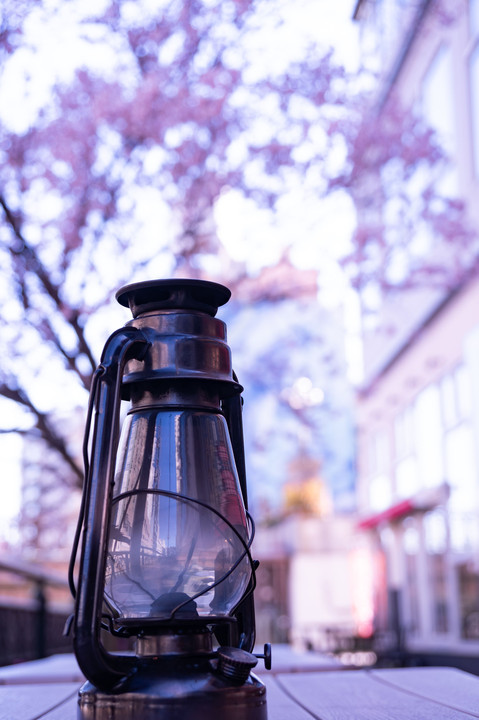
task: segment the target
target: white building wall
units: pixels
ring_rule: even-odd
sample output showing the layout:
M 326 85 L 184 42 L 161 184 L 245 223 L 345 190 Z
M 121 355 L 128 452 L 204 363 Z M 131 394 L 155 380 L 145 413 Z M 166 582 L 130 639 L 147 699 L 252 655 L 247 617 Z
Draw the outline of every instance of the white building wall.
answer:
M 328 649 L 330 641 L 334 644 L 334 636 L 351 637 L 360 634 L 367 635 L 371 629 L 373 612 L 371 592 L 372 562 L 368 544 L 358 535 L 355 516 L 309 516 L 302 513 L 286 517 L 275 525 L 257 528 L 253 554 L 260 562 L 275 559 L 288 561 L 288 595 L 289 639 L 296 647 L 323 650 Z
M 479 414 L 479 278 L 477 274 L 445 302 L 449 291 L 422 291 L 389 297 L 378 320 L 378 328 L 366 335 L 366 388 L 358 400 L 359 445 L 358 496 L 360 509 L 365 516 L 389 509 L 396 503 L 447 482 L 450 488 L 449 500 L 438 501 L 437 506 L 407 511 L 394 518 L 379 520 L 369 531 L 382 545 L 388 560 L 389 587 L 401 589 L 401 610 L 409 649 L 475 654 L 479 652 Z M 453 161 L 443 177 L 444 186 L 465 200 L 470 225 L 479 229 L 479 0 L 459 0 L 448 4 L 452 21 L 444 22 L 432 1 L 425 21 L 420 27 L 391 86 L 405 104 L 422 112 L 443 138 Z M 390 92 L 385 78 L 378 94 Z M 371 6 L 379 3 L 362 2 L 372 19 Z

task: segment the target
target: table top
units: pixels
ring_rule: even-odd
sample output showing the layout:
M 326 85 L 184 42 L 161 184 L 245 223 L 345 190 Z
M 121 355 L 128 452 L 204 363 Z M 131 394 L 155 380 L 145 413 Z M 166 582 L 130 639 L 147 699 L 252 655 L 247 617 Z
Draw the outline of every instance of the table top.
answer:
M 83 682 L 84 678 L 73 654 L 59 654 L 50 657 L 0 668 L 0 685 L 24 684 L 36 684 L 72 682 Z M 262 660 L 255 669 L 255 674 L 262 676 L 266 675 L 290 672 L 303 672 L 322 671 L 339 669 L 343 667 L 341 663 L 337 658 L 323 653 L 298 651 L 285 644 L 275 644 L 273 651 L 273 666 L 270 672 L 265 670 Z M 257 649 L 258 653 L 262 651 L 261 647 Z
M 405 669 L 361 670 L 326 669 L 290 672 L 262 673 L 261 678 L 267 686 L 268 720 L 392 720 L 404 720 L 408 718 L 423 720 L 453 720 L 479 718 L 479 677 L 451 668 L 409 668 Z M 28 674 L 34 669 L 37 681 L 29 679 L 19 685 L 22 666 L 17 666 L 17 675 L 10 673 L 11 683 L 5 680 L 6 667 L 2 669 L 2 684 L 0 688 L 0 720 L 75 720 L 79 680 L 71 681 L 71 674 L 78 671 L 71 656 L 57 656 L 50 660 L 53 681 L 41 681 L 38 664 L 32 668 L 32 663 L 25 663 L 22 670 Z M 62 658 L 65 670 L 63 682 L 57 679 Z

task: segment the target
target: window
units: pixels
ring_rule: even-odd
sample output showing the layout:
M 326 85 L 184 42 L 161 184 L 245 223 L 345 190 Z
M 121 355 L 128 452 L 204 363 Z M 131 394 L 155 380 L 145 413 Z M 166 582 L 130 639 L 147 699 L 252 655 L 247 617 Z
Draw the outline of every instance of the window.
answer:
M 479 176 L 479 0 L 469 0 L 469 33 L 472 51 L 469 57 L 469 84 L 470 92 L 472 141 L 473 161 L 475 176 Z
M 468 423 L 463 423 L 446 435 L 446 449 L 447 475 L 453 491 L 451 502 L 455 509 L 467 511 L 477 508 L 476 465 L 472 429 Z
M 443 422 L 446 429 L 450 429 L 454 427 L 462 421 L 470 418 L 472 410 L 472 389 L 469 374 L 466 367 L 461 364 L 455 368 L 453 372 L 445 376 L 441 382 L 441 405 Z
M 427 554 L 428 580 L 431 591 L 431 604 L 433 627 L 434 632 L 441 634 L 448 632 L 449 626 L 448 592 L 447 573 L 446 554 L 448 547 L 448 533 L 445 514 L 443 508 L 438 508 L 424 515 L 424 529 L 425 547 Z
M 399 498 L 406 498 L 410 497 L 416 493 L 420 486 L 416 459 L 411 456 L 400 461 L 396 467 L 396 492 Z
M 368 487 L 368 502 L 370 509 L 374 512 L 379 512 L 387 508 L 391 504 L 392 496 L 391 484 L 389 475 L 390 471 L 390 450 L 389 435 L 385 430 L 380 430 L 375 432 L 370 436 L 368 446 L 367 470 L 369 482 Z
M 422 87 L 422 109 L 424 117 L 428 122 L 438 133 L 446 151 L 453 155 L 455 135 L 455 123 L 453 111 L 453 78 L 451 49 L 444 45 L 439 48 L 424 77 Z
M 446 552 L 447 546 L 447 531 L 446 520 L 444 510 L 438 508 L 427 513 L 424 518 L 424 534 L 426 551 L 430 554 L 442 554 Z
M 436 385 L 431 385 L 422 391 L 417 398 L 415 408 L 415 425 L 418 467 L 421 485 L 427 487 L 431 487 L 441 484 L 444 479 L 443 460 L 441 451 L 443 438 L 442 433 L 440 392 Z
M 412 453 L 414 449 L 414 418 L 412 408 L 407 408 L 396 416 L 394 427 L 395 439 L 395 448 L 396 458 L 399 459 L 406 457 Z
M 479 35 L 479 0 L 469 0 L 469 30 L 470 36 L 474 38 Z
M 368 471 L 369 475 L 375 475 L 387 471 L 389 466 L 390 452 L 388 435 L 385 431 L 381 430 L 375 432 L 370 436 L 368 446 Z
M 407 631 L 411 635 L 418 635 L 420 628 L 419 595 L 419 588 L 418 565 L 417 556 L 419 551 L 420 543 L 419 534 L 414 519 L 409 517 L 404 520 L 403 525 L 404 532 L 403 537 L 403 545 L 405 553 L 406 587 L 405 602 Z
M 415 436 L 414 417 L 414 411 L 412 407 L 408 407 L 396 416 L 394 426 L 396 467 L 395 470 L 395 485 L 397 497 L 404 498 L 412 496 L 420 488 L 420 480 L 418 471 L 417 460 L 414 454 L 414 440 Z
M 392 502 L 391 484 L 388 476 L 383 474 L 375 477 L 370 481 L 369 488 L 369 503 L 370 507 L 373 512 L 380 512 L 388 508 Z
M 469 423 L 464 422 L 447 433 L 445 443 L 447 479 L 451 487 L 451 494 L 449 502 L 450 516 L 450 530 L 451 544 L 455 551 L 462 552 L 477 549 L 478 537 L 478 525 L 476 515 L 479 504 L 477 481 L 477 466 L 472 429 Z
M 464 639 L 479 640 L 479 576 L 476 569 L 467 565 L 458 566 L 459 593 L 460 597 L 461 635 Z
M 469 76 L 470 92 L 471 114 L 472 137 L 473 155 L 474 171 L 476 176 L 479 176 L 479 44 L 477 44 L 469 58 Z
M 449 627 L 448 594 L 446 559 L 445 554 L 431 554 L 428 558 L 428 567 L 429 583 L 432 590 L 431 595 L 433 629 L 435 633 L 440 634 L 448 633 Z
M 462 419 L 466 419 L 470 417 L 472 412 L 472 389 L 469 372 L 464 365 L 460 365 L 455 369 L 454 377 L 456 392 L 456 399 L 459 417 Z
M 453 161 L 456 153 L 456 136 L 454 112 L 454 86 L 452 62 L 452 54 L 450 48 L 443 45 L 438 51 L 423 79 L 421 99 L 422 113 L 426 121 L 437 133 L 440 141 L 446 153 L 447 153 Z M 446 195 L 457 195 L 458 189 L 457 170 L 447 169 L 442 176 L 440 188 Z
M 441 383 L 441 394 L 442 414 L 445 428 L 449 428 L 454 427 L 458 421 L 457 406 L 455 396 L 454 382 L 452 376 L 449 375 L 444 377 Z

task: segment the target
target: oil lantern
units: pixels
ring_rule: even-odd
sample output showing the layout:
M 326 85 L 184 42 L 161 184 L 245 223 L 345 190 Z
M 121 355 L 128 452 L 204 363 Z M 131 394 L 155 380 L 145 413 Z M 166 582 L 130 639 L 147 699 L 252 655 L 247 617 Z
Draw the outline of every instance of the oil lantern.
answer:
M 87 679 L 79 694 L 80 720 L 209 720 L 213 717 L 234 720 L 267 720 L 265 686 L 251 671 L 261 656 L 270 667 L 269 645 L 261 655 L 253 655 L 255 628 L 253 597 L 256 564 L 252 557 L 253 522 L 248 512 L 241 410 L 241 386 L 233 373 L 225 323 L 215 317 L 219 307 L 228 301 L 231 291 L 215 282 L 173 279 L 135 283 L 118 290 L 117 301 L 130 309 L 134 318 L 109 337 L 93 379 L 84 445 L 85 473 L 84 492 L 70 570 L 70 583 L 75 596 L 73 639 L 76 658 Z M 111 651 L 111 636 L 117 637 L 125 649 Z M 73 579 L 77 550 L 80 554 L 78 580 Z M 128 401 L 128 411 L 121 425 L 123 401 Z

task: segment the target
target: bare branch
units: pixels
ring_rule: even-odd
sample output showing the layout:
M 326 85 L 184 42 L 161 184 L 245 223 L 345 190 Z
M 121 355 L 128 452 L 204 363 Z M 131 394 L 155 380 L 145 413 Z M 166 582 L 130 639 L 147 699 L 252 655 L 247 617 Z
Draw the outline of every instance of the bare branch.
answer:
M 27 409 L 33 416 L 35 420 L 35 426 L 41 438 L 63 458 L 72 471 L 77 483 L 81 486 L 83 479 L 83 472 L 72 455 L 64 440 L 58 432 L 47 415 L 39 410 L 34 404 L 25 391 L 18 387 L 12 387 L 4 383 L 0 383 L 0 395 L 14 402 Z M 23 430 L 23 434 L 34 434 L 32 429 L 28 431 Z M 12 430 L 12 432 L 17 432 L 17 430 Z
M 22 270 L 19 274 L 23 299 L 28 301 L 28 292 L 23 277 L 26 270 L 36 275 L 46 293 L 62 316 L 71 326 L 75 332 L 78 342 L 78 353 L 86 355 L 93 371 L 97 364 L 85 336 L 83 328 L 79 321 L 80 314 L 77 309 L 65 305 L 61 298 L 60 291 L 60 286 L 53 282 L 50 275 L 38 256 L 35 250 L 27 241 L 21 231 L 19 219 L 9 206 L 4 196 L 0 194 L 0 205 L 3 210 L 8 224 L 12 230 L 19 245 L 11 245 L 8 249 L 17 266 L 20 261 L 23 265 Z M 69 353 L 64 348 L 58 335 L 55 335 L 55 343 L 62 355 L 68 359 L 70 368 L 76 372 L 87 389 L 89 389 L 89 379 L 80 373 Z

